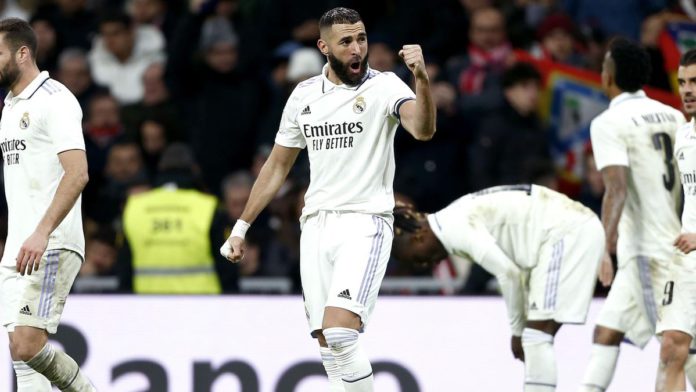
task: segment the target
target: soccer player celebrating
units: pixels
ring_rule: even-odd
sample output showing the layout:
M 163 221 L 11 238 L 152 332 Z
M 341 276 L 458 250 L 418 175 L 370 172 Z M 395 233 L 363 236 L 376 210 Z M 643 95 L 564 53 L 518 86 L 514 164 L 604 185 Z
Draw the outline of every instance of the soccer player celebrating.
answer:
M 618 270 L 610 291 L 597 320 L 591 356 L 580 390 L 584 392 L 606 391 L 611 381 L 618 358 L 620 344 L 625 337 L 638 347 L 644 347 L 655 333 L 657 309 L 667 278 L 668 265 L 674 260 L 673 243 L 679 232 L 677 208 L 679 197 L 679 179 L 676 175 L 672 151 L 675 132 L 685 121 L 683 114 L 677 110 L 647 97 L 641 88 L 650 74 L 650 62 L 648 54 L 640 47 L 626 40 L 621 39 L 611 42 L 602 67 L 602 83 L 604 91 L 611 100 L 609 107 L 591 122 L 591 138 L 597 169 L 601 171 L 606 188 L 602 205 L 602 221 L 606 234 L 606 251 L 602 260 L 603 283 L 609 284 L 613 276 L 610 253 L 616 251 L 618 259 Z
M 84 238 L 82 227 L 80 195 L 88 180 L 85 148 L 81 125 L 82 113 L 78 102 L 65 86 L 50 78 L 47 72 L 40 72 L 35 61 L 37 42 L 35 34 L 27 22 L 13 18 L 0 21 L 0 85 L 8 90 L 0 124 L 0 147 L 2 151 L 5 189 L 8 206 L 8 234 L 0 267 L 0 320 L 9 332 L 10 347 L 19 392 L 51 392 L 51 382 L 62 391 L 95 391 L 94 387 L 82 373 L 74 360 L 48 343 L 48 333 L 55 333 L 68 294 L 84 259 Z
M 686 391 L 684 368 L 689 357 L 689 348 L 696 333 L 696 252 L 692 252 L 696 249 L 696 131 L 694 117 L 696 113 L 696 49 L 683 54 L 678 71 L 679 90 L 685 112 L 692 116 L 692 120 L 678 129 L 675 142 L 674 152 L 681 178 L 684 195 L 684 209 L 682 215 L 682 230 L 674 242 L 678 250 L 676 260 L 670 267 L 670 279 L 665 286 L 663 299 L 657 326 L 657 332 L 662 335 L 662 344 L 656 386 L 657 392 Z M 687 369 L 691 383 L 694 384 L 692 358 Z
M 328 375 L 331 391 L 373 391 L 372 365 L 359 343 L 358 334 L 367 324 L 374 307 L 391 249 L 394 199 L 393 188 L 394 167 L 393 138 L 399 123 L 418 140 L 429 140 L 435 133 L 435 111 L 421 49 L 419 45 L 405 45 L 399 53 L 415 77 L 415 94 L 393 73 L 380 73 L 369 68 L 367 60 L 368 42 L 364 24 L 356 10 L 336 8 L 326 12 L 319 21 L 320 35 L 317 48 L 329 59 L 321 74 L 299 84 L 289 98 L 282 116 L 274 147 L 256 182 L 243 212 L 221 252 L 234 262 L 243 259 L 245 231 L 278 191 L 301 149 L 307 147 L 310 163 L 310 182 L 301 219 L 301 276 L 305 307 L 311 333 L 318 339 L 323 363 Z
M 512 350 L 515 357 L 525 362 L 525 392 L 543 392 L 555 390 L 557 379 L 553 342 L 556 333 L 564 323 L 580 324 L 585 322 L 605 241 L 601 222 L 591 210 L 555 191 L 537 185 L 513 185 L 495 187 L 464 196 L 437 213 L 426 215 L 414 211 L 408 206 L 398 206 L 395 210 L 396 235 L 393 244 L 393 255 L 402 262 L 431 264 L 451 254 L 466 258 L 479 264 L 497 278 L 507 307 L 512 333 Z

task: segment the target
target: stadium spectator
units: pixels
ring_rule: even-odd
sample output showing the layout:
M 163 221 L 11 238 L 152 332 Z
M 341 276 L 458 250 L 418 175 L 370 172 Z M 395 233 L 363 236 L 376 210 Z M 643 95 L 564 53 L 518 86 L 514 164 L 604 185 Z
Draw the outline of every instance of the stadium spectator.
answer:
M 122 106 L 121 113 L 123 123 L 127 135 L 134 139 L 138 137 L 139 129 L 146 120 L 155 119 L 164 126 L 168 132 L 167 135 L 170 141 L 184 139 L 185 129 L 182 123 L 182 116 L 180 112 L 185 105 L 181 105 L 173 100 L 164 79 L 165 71 L 165 65 L 162 63 L 153 63 L 147 67 L 142 76 L 143 94 L 142 100 L 133 104 Z
M 98 89 L 92 78 L 86 54 L 81 48 L 65 48 L 58 58 L 57 79 L 63 83 L 76 97 L 85 114 L 88 110 L 88 104 L 95 93 Z
M 164 123 L 153 117 L 143 121 L 139 129 L 138 141 L 142 149 L 145 169 L 149 178 L 154 178 L 157 171 L 157 165 L 163 152 L 171 141 L 171 133 L 166 127 Z
M 135 25 L 149 25 L 155 27 L 162 32 L 167 42 L 171 40 L 176 26 L 177 18 L 173 11 L 173 2 L 168 2 L 164 0 L 126 0 L 126 8 L 127 12 L 132 19 Z
M 130 259 L 131 273 L 124 273 L 124 288 L 131 288 L 135 293 L 158 294 L 213 294 L 234 292 L 238 290 L 237 267 L 220 256 L 218 249 L 219 238 L 224 238 L 225 233 L 213 230 L 224 226 L 216 222 L 223 218 L 217 210 L 217 199 L 213 196 L 203 193 L 200 189 L 199 170 L 190 149 L 185 144 L 175 143 L 166 149 L 159 163 L 156 188 L 129 198 L 123 216 L 123 225 L 127 243 L 124 249 L 124 260 Z
M 572 17 L 578 24 L 602 29 L 605 34 L 610 37 L 617 36 L 624 36 L 638 41 L 642 21 L 647 16 L 667 7 L 669 2 L 665 0 L 559 0 L 558 3 L 564 11 Z
M 206 20 L 203 14 L 190 14 L 185 18 L 176 34 L 171 56 L 167 65 L 168 79 L 178 100 L 185 100 L 188 109 L 186 113 L 191 145 L 201 167 L 206 186 L 212 190 L 219 190 L 220 181 L 228 172 L 249 168 L 254 150 L 255 134 L 263 108 L 264 92 L 259 78 L 252 74 L 246 74 L 237 67 L 239 38 L 231 28 L 229 21 L 218 16 Z M 197 52 L 203 56 L 203 62 L 195 61 Z M 179 75 L 188 75 L 184 79 Z
M 57 67 L 58 56 L 63 46 L 58 41 L 58 36 L 54 26 L 48 18 L 39 18 L 35 17 L 31 19 L 30 24 L 36 35 L 37 43 L 36 62 L 40 69 L 44 69 L 52 73 Z
M 120 104 L 132 104 L 142 99 L 143 95 L 142 75 L 150 64 L 165 61 L 164 47 L 165 43 L 162 33 L 154 27 L 145 25 L 134 26 L 129 16 L 121 12 L 105 13 L 99 23 L 99 33 L 89 54 L 89 60 L 95 81 L 101 85 L 108 87 Z
M 86 51 L 89 50 L 92 44 L 92 39 L 96 30 L 96 16 L 94 12 L 87 8 L 87 0 L 58 0 L 54 2 L 44 2 L 37 10 L 32 18 L 47 18 L 55 28 L 60 42 L 66 47 L 79 47 Z
M 112 95 L 105 91 L 97 91 L 90 99 L 86 116 L 84 128 L 88 159 L 90 166 L 90 177 L 94 180 L 93 174 L 97 176 L 103 171 L 106 163 L 106 158 L 109 150 L 112 145 L 123 136 L 124 132 L 123 126 L 121 122 L 118 103 Z
M 13 18 L 19 18 L 25 20 L 29 20 L 29 14 L 22 7 L 18 6 L 16 0 L 0 0 L 0 19 Z
M 504 105 L 501 110 L 481 118 L 470 153 L 470 177 L 475 190 L 503 184 L 515 184 L 524 182 L 529 167 L 535 159 L 550 159 L 549 137 L 544 130 L 536 113 L 540 96 L 540 73 L 529 63 L 518 63 L 508 70 L 503 77 Z
M 550 15 L 543 20 L 538 29 L 537 33 L 540 45 L 536 49 L 536 56 L 543 59 L 547 59 L 556 62 L 577 67 L 585 67 L 587 62 L 583 55 L 579 53 L 577 49 L 579 44 L 577 41 L 578 34 L 572 19 L 566 15 L 561 13 L 556 13 Z
M 93 234 L 89 236 L 86 242 L 85 255 L 85 260 L 79 273 L 78 277 L 114 277 L 118 276 L 116 263 L 117 259 L 116 233 L 110 226 L 100 226 Z
M 501 11 L 495 8 L 482 8 L 472 12 L 469 33 L 470 42 L 465 54 L 453 58 L 447 63 L 448 78 L 451 84 L 456 86 L 459 95 L 460 109 L 472 117 L 480 114 L 482 110 L 490 110 L 498 107 L 502 104 L 501 83 L 501 75 L 511 59 L 512 50 L 506 36 L 504 16 Z

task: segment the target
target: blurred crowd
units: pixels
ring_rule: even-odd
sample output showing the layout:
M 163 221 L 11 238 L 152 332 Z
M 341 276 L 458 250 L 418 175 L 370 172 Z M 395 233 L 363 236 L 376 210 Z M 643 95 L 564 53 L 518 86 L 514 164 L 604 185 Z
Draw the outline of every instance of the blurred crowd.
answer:
M 117 283 L 103 291 L 135 292 L 132 242 L 140 238 L 129 232 L 123 213 L 130 199 L 164 187 L 193 190 L 215 196 L 219 202 L 207 225 L 200 230 L 208 236 L 199 259 L 212 259 L 222 292 L 238 292 L 238 277 L 289 277 L 299 291 L 299 221 L 309 170 L 306 155 L 301 155 L 280 193 L 249 230 L 246 260 L 238 265 L 229 264 L 217 251 L 242 211 L 252 185 L 272 147 L 284 104 L 296 84 L 320 72 L 325 61 L 316 48 L 319 31 L 316 23 L 323 12 L 338 5 L 358 9 L 366 25 L 369 39 L 369 64 L 374 70 L 394 72 L 410 85 L 410 75 L 396 53 L 403 44 L 419 43 L 423 48 L 438 113 L 438 134 L 428 143 L 415 141 L 405 132 L 397 132 L 395 189 L 400 197 L 427 211 L 437 210 L 467 192 L 499 184 L 531 182 L 557 188 L 558 170 L 552 158 L 546 126 L 538 115 L 542 79 L 538 70 L 528 63 L 514 62 L 513 50 L 524 50 L 537 58 L 599 72 L 607 42 L 617 34 L 643 43 L 654 61 L 650 84 L 657 89 L 671 90 L 658 45 L 659 33 L 670 20 L 689 20 L 696 11 L 692 0 L 643 0 L 306 0 L 299 3 L 288 0 L 0 0 L 0 18 L 19 17 L 30 21 L 38 36 L 37 63 L 74 93 L 83 108 L 90 181 L 83 195 L 87 259 L 79 276 L 113 277 Z M 584 175 L 581 191 L 573 196 L 598 212 L 604 187 L 589 153 L 583 161 Z M 430 275 L 434 272 L 390 262 L 388 276 Z M 473 293 L 481 290 L 476 280 L 465 288 Z

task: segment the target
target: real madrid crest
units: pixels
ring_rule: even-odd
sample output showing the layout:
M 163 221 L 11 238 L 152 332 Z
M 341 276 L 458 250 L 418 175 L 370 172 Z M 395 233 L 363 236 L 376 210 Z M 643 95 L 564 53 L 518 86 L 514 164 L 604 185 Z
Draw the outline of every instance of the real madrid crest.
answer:
M 364 112 L 366 108 L 366 104 L 365 100 L 362 96 L 358 96 L 355 101 L 354 105 L 353 106 L 353 111 L 357 114 Z
M 28 128 L 30 124 L 29 113 L 25 111 L 19 123 L 20 129 L 24 130 Z

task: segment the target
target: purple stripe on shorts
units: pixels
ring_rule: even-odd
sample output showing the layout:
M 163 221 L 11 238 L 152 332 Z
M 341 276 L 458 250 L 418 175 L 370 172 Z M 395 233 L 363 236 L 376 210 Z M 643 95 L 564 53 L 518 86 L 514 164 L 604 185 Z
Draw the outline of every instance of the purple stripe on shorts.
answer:
M 58 267 L 58 263 L 60 255 L 59 251 L 55 251 L 47 257 L 48 264 L 47 265 L 49 268 L 47 272 L 50 276 L 49 276 L 47 292 L 46 300 L 43 307 L 41 317 L 48 318 L 52 301 L 53 296 L 55 289 L 56 278 Z
M 375 224 L 376 228 L 376 232 L 374 236 L 369 254 L 368 262 L 366 267 L 359 291 L 356 300 L 360 303 L 364 293 L 366 283 L 369 277 L 368 275 L 372 265 L 376 261 L 375 253 L 378 246 L 378 238 L 381 233 L 381 222 L 374 215 L 372 218 Z
M 379 243 L 377 248 L 372 266 L 372 270 L 370 271 L 368 283 L 364 292 L 363 299 L 359 302 L 364 305 L 365 305 L 368 296 L 370 291 L 379 262 L 380 258 L 381 250 L 383 242 L 384 234 L 383 228 L 384 224 L 380 218 L 380 224 L 378 238 Z
M 39 316 L 41 316 L 42 311 L 46 297 L 49 275 L 49 268 L 50 264 L 51 256 L 55 251 L 48 251 L 46 258 L 46 264 L 44 267 L 44 276 L 42 284 L 42 289 L 40 297 L 39 308 L 37 311 Z

